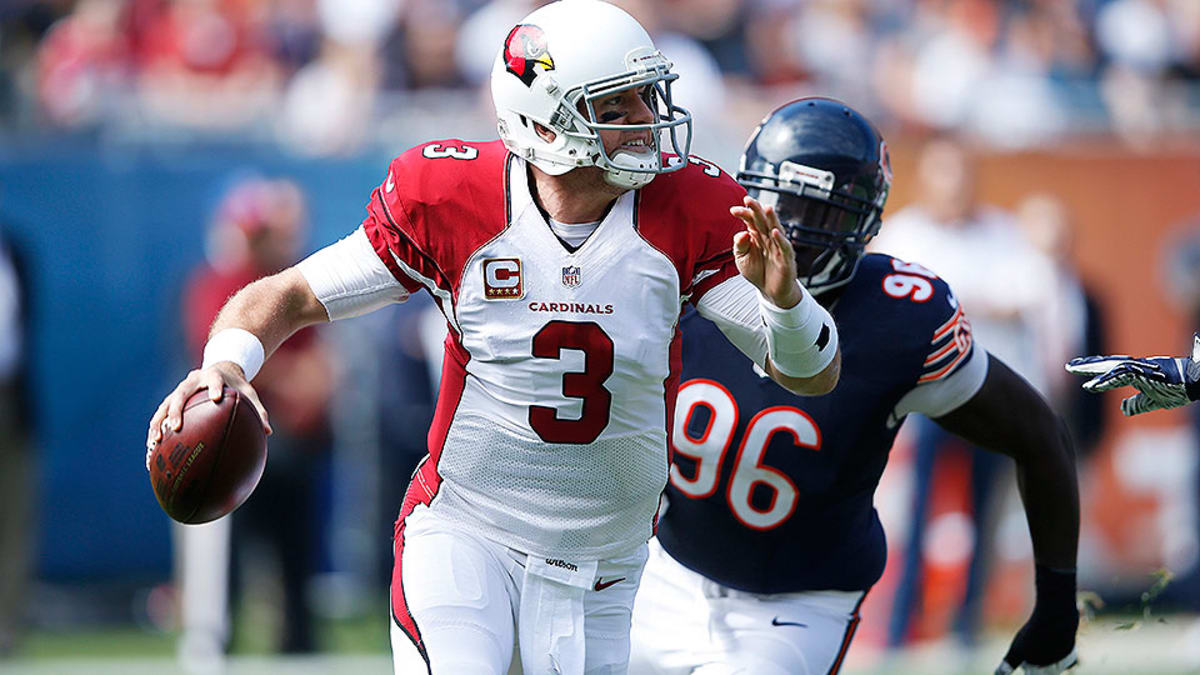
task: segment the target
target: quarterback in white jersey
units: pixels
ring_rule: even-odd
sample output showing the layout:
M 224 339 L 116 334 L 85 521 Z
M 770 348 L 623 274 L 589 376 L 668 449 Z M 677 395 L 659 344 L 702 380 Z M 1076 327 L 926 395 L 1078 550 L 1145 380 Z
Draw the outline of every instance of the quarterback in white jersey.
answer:
M 631 608 L 668 470 L 667 433 L 678 383 L 681 307 L 689 301 L 783 386 L 799 393 L 823 393 L 835 386 L 840 364 L 835 323 L 796 280 L 794 256 L 772 210 L 764 209 L 717 167 L 688 155 L 691 116 L 671 98 L 672 67 L 636 21 L 612 5 L 594 0 L 567 0 L 544 6 L 509 31 L 493 68 L 492 85 L 502 141 L 441 140 L 416 147 L 392 161 L 360 228 L 290 269 L 248 286 L 231 299 L 214 324 L 203 366 L 182 381 L 151 420 L 148 443 L 159 441 L 161 424 L 180 428 L 182 401 L 205 386 L 217 398 L 223 384 L 243 391 L 266 419 L 249 382 L 264 357 L 302 325 L 360 315 L 425 290 L 436 299 L 449 325 L 437 411 L 428 438 L 429 454 L 414 474 L 395 526 L 395 562 L 391 593 L 393 658 L 397 673 L 503 673 L 518 660 L 526 673 L 623 673 L 627 669 Z

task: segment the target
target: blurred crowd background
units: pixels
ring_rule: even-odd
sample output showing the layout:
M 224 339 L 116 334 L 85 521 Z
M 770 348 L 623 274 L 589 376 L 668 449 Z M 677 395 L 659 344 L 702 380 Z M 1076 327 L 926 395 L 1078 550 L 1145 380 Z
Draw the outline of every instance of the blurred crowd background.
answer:
M 196 360 L 209 320 L 232 290 L 352 231 L 391 157 L 426 139 L 495 139 L 487 76 L 507 29 L 540 3 L 532 0 L 7 0 L 0 4 L 0 672 L 27 659 L 174 656 L 196 673 L 218 668 L 224 652 L 386 652 L 386 587 L 391 565 L 390 524 L 432 416 L 442 322 L 424 299 L 295 337 L 258 379 L 276 428 L 264 484 L 235 516 L 212 528 L 174 528 L 155 503 L 142 463 L 144 424 L 164 394 Z M 746 136 L 774 106 L 804 94 L 839 97 L 874 119 L 891 145 L 896 180 L 877 247 L 922 263 L 948 278 L 975 322 L 979 339 L 1038 387 L 1071 424 L 1079 455 L 1084 514 L 1079 573 L 1089 615 L 1114 622 L 1125 642 L 1186 669 L 1200 665 L 1200 411 L 1120 419 L 1116 396 L 1083 398 L 1060 364 L 1076 354 L 1105 352 L 1183 354 L 1200 322 L 1200 3 L 1196 0 L 618 0 L 648 28 L 681 75 L 675 96 L 696 115 L 694 151 L 733 171 Z M 850 667 L 868 667 L 888 651 L 944 641 L 969 649 L 1020 624 L 1029 608 L 1032 570 L 1028 538 L 1008 462 L 982 464 L 977 452 L 924 432 L 920 422 L 906 424 L 877 500 L 892 546 L 887 574 L 868 599 Z M 1179 631 L 1175 643 L 1148 637 L 1166 625 Z
M 850 100 L 887 128 L 965 131 L 1003 147 L 1026 147 L 1072 135 L 1111 132 L 1134 144 L 1163 133 L 1192 134 L 1198 129 L 1196 84 L 1200 77 L 1200 4 L 1185 0 L 620 0 L 654 35 L 687 76 L 683 83 L 703 119 L 727 118 L 730 112 L 760 116 L 758 89 L 810 88 Z M 278 140 L 294 151 L 321 155 L 350 153 L 384 137 L 410 99 L 436 100 L 436 94 L 475 92 L 487 77 L 503 30 L 540 3 L 530 0 L 9 0 L 2 6 L 0 118 L 10 131 L 91 133 L 113 137 L 235 133 Z M 466 100 L 467 109 L 486 108 L 485 101 Z

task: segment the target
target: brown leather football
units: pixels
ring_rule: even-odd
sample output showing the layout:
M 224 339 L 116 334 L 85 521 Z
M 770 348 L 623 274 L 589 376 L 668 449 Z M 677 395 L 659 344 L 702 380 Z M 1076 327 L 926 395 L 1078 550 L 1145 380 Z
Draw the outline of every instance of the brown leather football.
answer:
M 260 418 L 252 405 L 236 390 L 225 387 L 220 402 L 212 403 L 205 388 L 192 395 L 184 405 L 182 429 L 178 432 L 168 430 L 152 452 L 150 460 L 150 478 L 156 496 L 163 510 L 174 520 L 188 524 L 198 524 L 211 521 L 230 513 L 243 503 L 258 483 L 266 464 L 266 438 Z

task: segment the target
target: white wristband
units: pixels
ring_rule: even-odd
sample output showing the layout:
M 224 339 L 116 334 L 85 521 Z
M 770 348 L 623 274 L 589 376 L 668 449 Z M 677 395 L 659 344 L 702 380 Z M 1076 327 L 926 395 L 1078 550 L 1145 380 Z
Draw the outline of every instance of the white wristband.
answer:
M 838 336 L 834 320 L 808 291 L 802 287 L 803 299 L 795 306 L 788 309 L 780 308 L 760 293 L 759 300 L 760 313 L 767 330 L 768 355 L 774 368 L 783 375 L 800 378 L 812 377 L 825 369 L 837 354 Z
M 261 368 L 265 360 L 265 350 L 260 340 L 251 332 L 238 328 L 228 328 L 220 331 L 211 337 L 204 347 L 202 369 L 222 361 L 230 361 L 241 367 L 247 381 L 252 380 Z

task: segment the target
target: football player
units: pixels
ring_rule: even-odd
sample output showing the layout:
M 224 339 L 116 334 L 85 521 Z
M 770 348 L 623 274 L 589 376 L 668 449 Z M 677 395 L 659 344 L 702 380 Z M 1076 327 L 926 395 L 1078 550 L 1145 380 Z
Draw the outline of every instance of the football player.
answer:
M 180 429 L 182 402 L 201 388 L 217 399 L 223 384 L 241 390 L 267 418 L 248 381 L 283 340 L 304 325 L 360 315 L 426 290 L 438 303 L 449 326 L 436 415 L 428 436 L 429 453 L 415 471 L 395 525 L 391 597 L 393 662 L 397 673 L 504 673 L 518 657 L 526 674 L 624 673 L 628 665 L 631 608 L 668 469 L 667 424 L 678 382 L 680 305 L 690 302 L 779 384 L 799 393 L 825 393 L 838 381 L 838 335 L 829 315 L 797 281 L 792 247 L 766 210 L 717 167 L 689 155 L 691 116 L 671 98 L 675 73 L 641 26 L 622 10 L 599 0 L 569 0 L 542 6 L 509 31 L 499 50 L 491 81 L 501 141 L 445 140 L 422 144 L 394 159 L 370 200 L 362 227 L 286 271 L 248 286 L 232 298 L 214 322 L 202 366 L 183 380 L 150 420 L 148 444 L 161 440 L 160 425 Z
M 1091 378 L 1081 386 L 1088 392 L 1099 393 L 1130 385 L 1139 392 L 1122 400 L 1121 408 L 1124 415 L 1131 416 L 1151 411 L 1180 407 L 1200 399 L 1200 332 L 1193 337 L 1192 357 L 1154 357 L 1138 358 L 1122 355 L 1081 357 L 1073 359 L 1065 365 L 1069 372 Z
M 1072 445 L 1061 421 L 1032 387 L 973 341 L 965 311 L 942 278 L 921 265 L 862 251 L 877 230 L 892 178 L 886 144 L 869 121 L 839 101 L 807 97 L 777 108 L 754 132 L 743 155 L 738 180 L 781 221 L 795 248 L 800 278 L 841 326 L 843 362 L 840 384 L 831 394 L 801 398 L 777 386 L 753 363 L 717 339 L 719 327 L 700 313 L 685 312 L 683 377 L 672 428 L 673 460 L 665 502 L 634 612 L 632 672 L 779 675 L 837 673 L 859 622 L 859 606 L 884 569 L 887 544 L 872 499 L 900 424 L 909 413 L 922 413 L 974 444 L 1011 456 L 1015 461 L 1036 560 L 1036 600 L 1031 618 L 1015 637 L 998 673 L 1021 666 L 1055 674 L 1076 663 L 1075 573 L 1079 509 Z

